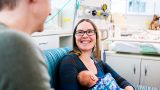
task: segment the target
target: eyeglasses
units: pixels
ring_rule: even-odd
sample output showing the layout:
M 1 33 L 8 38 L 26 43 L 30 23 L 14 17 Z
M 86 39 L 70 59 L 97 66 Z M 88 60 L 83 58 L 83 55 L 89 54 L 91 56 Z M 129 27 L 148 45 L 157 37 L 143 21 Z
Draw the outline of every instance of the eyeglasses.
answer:
M 96 31 L 91 29 L 90 31 L 90 29 L 86 31 L 81 30 L 77 30 L 76 33 L 77 36 L 83 36 L 85 33 L 89 36 L 95 35 Z

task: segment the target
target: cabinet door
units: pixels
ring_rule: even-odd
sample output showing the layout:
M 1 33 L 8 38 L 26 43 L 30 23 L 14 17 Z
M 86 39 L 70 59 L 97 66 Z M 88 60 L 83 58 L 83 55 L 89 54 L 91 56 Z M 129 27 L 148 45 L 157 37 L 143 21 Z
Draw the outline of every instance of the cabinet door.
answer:
M 140 84 L 143 85 L 151 86 L 155 87 L 159 87 L 160 89 L 160 61 L 150 60 L 148 60 L 142 59 L 141 70 L 141 80 Z
M 119 74 L 124 78 L 130 82 L 130 83 L 135 84 L 139 84 L 140 74 L 140 63 L 141 59 L 139 58 L 134 58 L 122 56 L 106 56 L 106 62 Z
M 42 50 L 54 48 L 59 48 L 59 37 L 56 35 L 49 35 L 47 36 L 42 36 L 32 37 L 35 42 Z
M 69 35 L 65 36 L 61 36 L 59 37 L 60 41 L 59 40 L 60 46 L 58 47 L 68 47 L 66 46 L 71 47 L 72 47 L 72 35 Z

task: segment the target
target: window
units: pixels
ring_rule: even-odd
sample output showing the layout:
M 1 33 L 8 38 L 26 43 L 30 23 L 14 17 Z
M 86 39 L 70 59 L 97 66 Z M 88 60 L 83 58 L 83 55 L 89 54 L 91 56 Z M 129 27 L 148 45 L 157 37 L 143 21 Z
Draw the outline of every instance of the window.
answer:
M 150 0 L 127 0 L 127 14 L 136 15 L 153 15 L 154 13 L 154 1 Z

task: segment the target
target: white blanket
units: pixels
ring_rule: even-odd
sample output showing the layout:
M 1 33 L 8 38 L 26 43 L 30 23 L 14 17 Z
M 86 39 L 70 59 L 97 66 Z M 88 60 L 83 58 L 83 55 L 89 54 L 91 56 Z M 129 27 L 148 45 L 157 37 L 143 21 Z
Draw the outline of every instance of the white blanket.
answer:
M 160 54 L 160 44 L 156 43 L 147 43 L 133 42 L 128 42 L 120 41 L 117 41 L 113 42 L 110 46 L 111 50 L 113 51 L 127 53 L 131 53 L 146 54 Z

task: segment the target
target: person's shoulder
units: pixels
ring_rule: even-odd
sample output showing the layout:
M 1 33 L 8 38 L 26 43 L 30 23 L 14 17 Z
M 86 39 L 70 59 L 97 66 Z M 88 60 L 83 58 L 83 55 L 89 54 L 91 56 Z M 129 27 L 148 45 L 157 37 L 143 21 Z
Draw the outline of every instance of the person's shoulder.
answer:
M 79 63 L 79 59 L 77 55 L 75 54 L 67 54 L 64 56 L 63 57 L 60 62 L 62 64 L 60 65 L 65 64 L 75 64 Z
M 6 30 L 1 32 L 0 33 L 0 39 L 1 47 L 0 45 L 1 50 L 6 50 L 3 52 L 20 52 L 18 53 L 12 53 L 12 55 L 16 55 L 18 54 L 22 56 L 27 57 L 27 55 L 40 56 L 42 55 L 40 50 L 37 45 L 34 44 L 30 36 L 24 33 L 12 30 Z
M 20 41 L 29 40 L 29 35 L 23 33 L 18 31 L 7 29 L 9 30 L 2 31 L 0 32 L 0 36 L 1 38 L 6 40 L 9 39 L 11 41 L 13 41 L 13 39 L 17 41 Z
M 72 54 L 68 53 L 69 54 L 64 55 L 62 59 L 64 61 L 69 59 L 72 60 L 73 58 L 73 60 L 77 58 L 77 55 L 76 54 Z
M 35 47 L 35 45 L 32 40 L 30 36 L 24 33 L 13 30 L 5 30 L 7 31 L 0 32 L 1 41 L 0 39 L 1 42 L 6 41 L 2 44 L 9 45 L 16 46 L 16 45 L 20 47 Z

